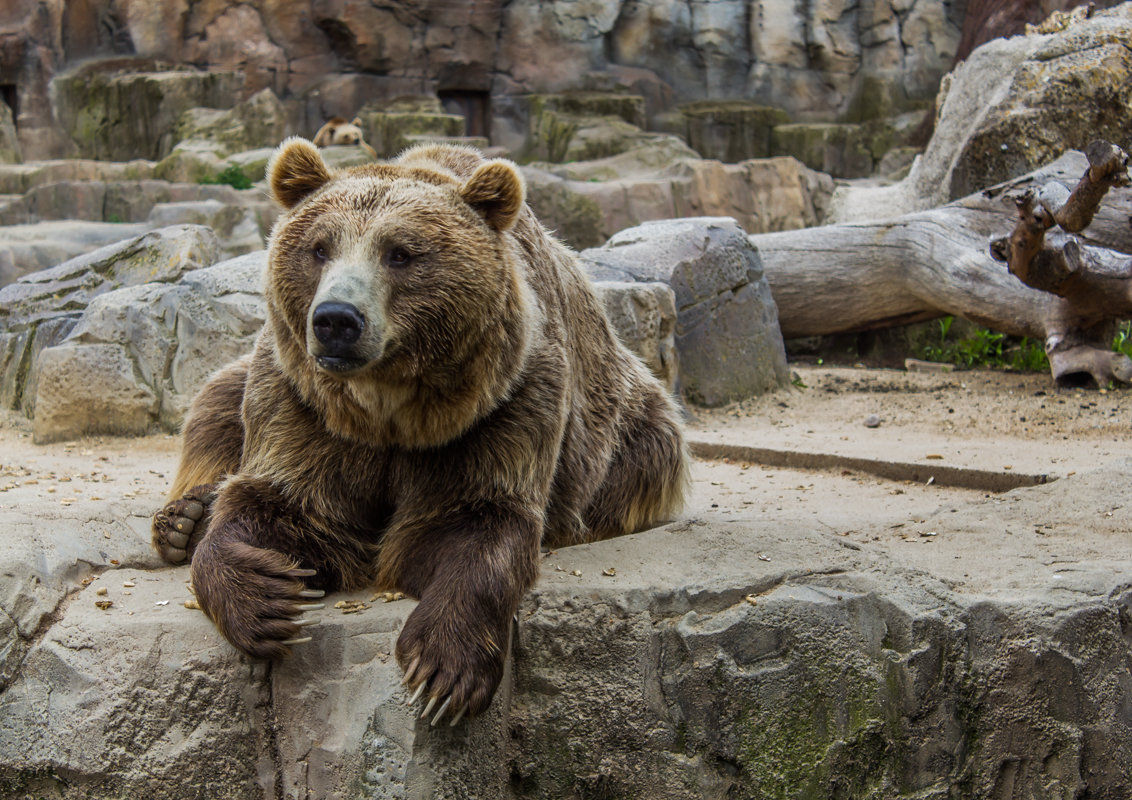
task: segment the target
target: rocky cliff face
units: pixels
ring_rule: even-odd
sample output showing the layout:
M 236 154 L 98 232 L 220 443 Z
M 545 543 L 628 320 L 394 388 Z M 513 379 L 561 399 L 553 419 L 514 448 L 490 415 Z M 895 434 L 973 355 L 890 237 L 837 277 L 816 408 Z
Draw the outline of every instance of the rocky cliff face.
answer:
M 375 5 L 363 0 L 328 0 L 189 3 L 185 0 L 87 0 L 67 3 L 11 0 L 0 13 L 0 95 L 14 111 L 24 159 L 67 155 L 75 146 L 58 130 L 51 86 L 55 77 L 90 59 L 126 59 L 110 68 L 146 71 L 174 67 L 241 74 L 243 98 L 265 88 L 295 101 L 295 130 L 314 130 L 328 115 L 351 115 L 366 102 L 437 93 L 449 108 L 466 114 L 475 135 L 489 133 L 504 146 L 526 128 L 514 96 L 534 92 L 626 87 L 646 96 L 651 117 L 687 101 L 738 96 L 785 109 L 799 119 L 837 116 L 852 120 L 884 116 L 931 98 L 955 51 L 964 3 L 953 0 L 804 0 L 618 0 L 611 2 L 515 0 L 454 4 L 439 0 Z

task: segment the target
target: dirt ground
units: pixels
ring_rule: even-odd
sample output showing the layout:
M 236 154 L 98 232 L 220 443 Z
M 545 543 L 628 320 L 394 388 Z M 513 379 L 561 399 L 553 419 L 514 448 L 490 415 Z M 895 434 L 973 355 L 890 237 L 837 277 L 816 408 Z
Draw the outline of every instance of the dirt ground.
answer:
M 978 371 L 928 374 L 889 370 L 795 366 L 799 387 L 714 410 L 695 410 L 688 429 L 691 441 L 741 443 L 793 453 L 839 454 L 878 462 L 895 461 L 931 468 L 935 465 L 976 467 L 987 475 L 1027 471 L 1054 479 L 1086 471 L 1132 453 L 1132 391 L 1058 390 L 1047 376 Z M 804 523 L 838 536 L 877 540 L 876 530 L 888 531 L 892 539 L 922 539 L 918 525 L 942 508 L 986 501 L 995 494 L 982 487 L 955 488 L 933 480 L 881 478 L 867 469 L 774 467 L 738 458 L 694 461 L 694 488 L 685 513 L 688 517 L 725 520 L 749 517 L 760 523 Z M 176 466 L 179 438 L 163 434 L 136 439 L 97 437 L 45 446 L 33 445 L 28 421 L 10 414 L 0 419 L 0 508 L 44 503 L 68 506 L 98 503 L 115 495 L 151 500 L 157 509 Z M 880 420 L 874 428 L 865 424 L 871 414 Z

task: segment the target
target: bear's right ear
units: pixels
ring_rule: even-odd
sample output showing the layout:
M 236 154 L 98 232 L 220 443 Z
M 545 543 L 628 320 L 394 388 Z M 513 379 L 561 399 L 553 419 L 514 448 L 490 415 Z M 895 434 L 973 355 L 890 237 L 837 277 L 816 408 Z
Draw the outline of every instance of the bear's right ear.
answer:
M 502 231 L 509 229 L 517 220 L 525 200 L 525 183 L 516 166 L 511 162 L 501 159 L 494 159 L 481 164 L 459 191 L 463 200 L 478 212 L 493 230 Z
M 283 142 L 273 154 L 267 165 L 266 172 L 271 191 L 276 201 L 286 209 L 292 209 L 305 198 L 328 182 L 331 176 L 316 146 L 309 141 L 299 137 L 291 137 Z

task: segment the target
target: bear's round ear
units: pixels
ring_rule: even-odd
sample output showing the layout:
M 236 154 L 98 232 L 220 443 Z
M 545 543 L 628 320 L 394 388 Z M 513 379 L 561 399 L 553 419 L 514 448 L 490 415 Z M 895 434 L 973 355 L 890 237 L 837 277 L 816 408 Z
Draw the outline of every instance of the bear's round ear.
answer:
M 506 231 L 516 222 L 525 200 L 525 184 L 516 166 L 509 161 L 498 159 L 481 164 L 459 190 L 461 198 L 482 216 L 490 227 L 497 231 Z
M 286 140 L 276 149 L 268 163 L 266 171 L 270 188 L 275 200 L 286 209 L 291 209 L 309 195 L 327 183 L 331 176 L 316 146 L 307 140 L 297 137 L 291 137 Z

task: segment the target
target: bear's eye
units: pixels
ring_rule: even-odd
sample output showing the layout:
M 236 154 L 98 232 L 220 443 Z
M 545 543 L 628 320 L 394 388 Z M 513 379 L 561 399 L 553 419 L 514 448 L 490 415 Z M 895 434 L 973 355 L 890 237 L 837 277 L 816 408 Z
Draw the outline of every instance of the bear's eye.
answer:
M 406 249 L 397 247 L 391 250 L 388 255 L 388 262 L 390 266 L 400 268 L 407 267 L 412 260 L 412 256 Z
M 328 259 L 328 253 L 326 247 L 321 244 L 314 246 L 313 252 L 314 258 L 320 262 L 326 262 Z

